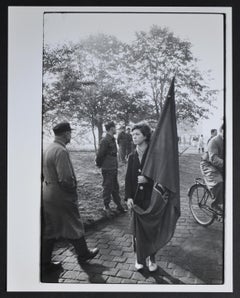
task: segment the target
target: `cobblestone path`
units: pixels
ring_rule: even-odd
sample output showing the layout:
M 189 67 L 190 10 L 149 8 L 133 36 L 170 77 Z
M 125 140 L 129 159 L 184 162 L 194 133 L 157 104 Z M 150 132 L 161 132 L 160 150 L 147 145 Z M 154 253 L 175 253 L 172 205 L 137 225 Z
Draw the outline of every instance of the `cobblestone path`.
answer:
M 103 223 L 87 231 L 86 237 L 89 247 L 97 247 L 101 250 L 98 256 L 84 265 L 80 266 L 77 261 L 72 247 L 62 243 L 55 248 L 54 255 L 54 259 L 62 262 L 63 270 L 55 274 L 43 277 L 45 282 L 73 283 L 95 283 L 118 284 L 208 284 L 221 284 L 223 281 L 223 223 L 215 222 L 210 226 L 205 228 L 197 224 L 192 217 L 189 210 L 187 198 L 181 198 L 181 216 L 178 222 L 174 236 L 170 242 L 156 254 L 156 260 L 159 267 L 157 271 L 153 273 L 149 273 L 146 267 L 141 272 L 137 272 L 134 267 L 135 260 L 132 245 L 131 236 L 129 228 L 129 214 L 120 215 Z

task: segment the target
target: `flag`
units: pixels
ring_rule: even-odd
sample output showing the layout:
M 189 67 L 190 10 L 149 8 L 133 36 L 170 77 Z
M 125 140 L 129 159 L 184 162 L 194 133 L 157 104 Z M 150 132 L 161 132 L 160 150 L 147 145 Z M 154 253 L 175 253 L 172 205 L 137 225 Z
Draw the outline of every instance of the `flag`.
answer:
M 179 173 L 178 144 L 177 128 L 176 123 L 175 101 L 174 86 L 175 78 L 173 78 L 159 121 L 151 139 L 148 151 L 142 172 L 143 175 L 154 180 L 154 185 L 151 197 L 151 201 L 149 206 L 145 211 L 136 205 L 134 206 L 135 216 L 134 223 L 135 234 L 137 241 L 137 254 L 143 259 L 150 255 L 154 254 L 170 240 L 174 233 L 177 221 L 180 215 L 180 196 Z M 169 192 L 169 197 L 167 198 L 163 195 L 166 188 Z

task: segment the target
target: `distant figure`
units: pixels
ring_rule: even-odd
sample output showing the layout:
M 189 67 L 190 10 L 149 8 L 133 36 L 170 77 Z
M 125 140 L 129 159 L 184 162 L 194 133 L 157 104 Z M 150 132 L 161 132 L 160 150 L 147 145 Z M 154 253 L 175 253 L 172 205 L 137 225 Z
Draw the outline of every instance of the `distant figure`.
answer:
M 114 202 L 117 206 L 117 210 L 122 213 L 126 211 L 121 204 L 121 199 L 119 194 L 118 173 L 117 149 L 116 141 L 114 137 L 116 133 L 116 128 L 114 122 L 109 122 L 104 126 L 107 132 L 105 137 L 101 140 L 97 154 L 96 159 L 96 165 L 102 169 L 103 183 L 102 182 L 103 189 L 103 193 L 104 211 L 109 215 L 111 214 L 111 210 L 109 205 L 112 197 Z
M 223 183 L 224 165 L 224 146 L 223 142 L 224 134 L 224 126 L 222 125 L 217 136 L 213 137 L 208 144 L 207 151 L 202 157 L 200 165 L 201 170 L 207 185 L 214 195 L 215 199 L 211 206 L 216 212 L 222 212 L 223 210 L 219 205 L 223 204 L 224 182 Z
M 207 144 L 208 144 L 211 139 L 217 135 L 217 129 L 211 129 L 210 133 L 211 131 L 211 137 L 208 139 Z
M 200 137 L 199 136 L 198 145 L 198 152 L 201 153 L 201 152 L 204 153 L 204 139 L 202 133 Z
M 41 256 L 41 262 L 42 272 L 52 272 L 61 268 L 61 264 L 58 262 L 52 262 L 52 252 L 56 241 L 62 239 L 68 240 L 74 247 L 80 264 L 95 257 L 99 250 L 96 248 L 91 250 L 87 246 L 84 235 L 84 227 L 79 213 L 78 204 L 77 182 L 72 164 L 66 144 L 70 143 L 71 137 L 71 128 L 69 122 L 62 122 L 55 126 L 53 129 L 55 136 L 54 142 L 43 152 L 43 188 L 42 192 L 43 206 L 43 218 L 44 226 Z
M 131 129 L 128 126 L 126 133 L 127 139 L 126 154 L 127 158 L 132 151 L 133 153 L 134 147 L 133 141 L 131 133 Z
M 123 125 L 121 128 L 120 126 L 120 131 L 117 138 L 117 142 L 119 147 L 119 158 L 122 163 L 126 163 L 127 149 L 128 137 L 125 131 L 125 127 Z

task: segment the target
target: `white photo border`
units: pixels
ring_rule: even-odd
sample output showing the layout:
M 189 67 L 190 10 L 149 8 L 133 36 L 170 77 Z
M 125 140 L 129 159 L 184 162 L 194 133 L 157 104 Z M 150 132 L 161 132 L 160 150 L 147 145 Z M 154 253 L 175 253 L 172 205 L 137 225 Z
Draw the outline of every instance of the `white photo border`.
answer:
M 51 291 L 89 292 L 89 284 L 51 284 L 41 283 L 39 273 L 40 247 L 41 162 L 42 130 L 42 62 L 43 40 L 43 12 L 63 12 L 104 11 L 138 12 L 201 13 L 223 13 L 226 17 L 226 58 L 225 113 L 227 142 L 226 147 L 226 192 L 229 198 L 226 202 L 225 243 L 224 256 L 225 260 L 224 271 L 224 284 L 220 285 L 156 285 L 150 289 L 148 285 L 127 285 L 91 284 L 91 292 L 233 292 L 233 262 L 232 249 L 233 245 L 232 206 L 232 138 L 232 57 L 232 12 L 231 7 L 105 7 L 24 7 L 9 7 L 8 12 L 9 21 L 8 42 L 8 178 L 7 243 L 7 291 Z

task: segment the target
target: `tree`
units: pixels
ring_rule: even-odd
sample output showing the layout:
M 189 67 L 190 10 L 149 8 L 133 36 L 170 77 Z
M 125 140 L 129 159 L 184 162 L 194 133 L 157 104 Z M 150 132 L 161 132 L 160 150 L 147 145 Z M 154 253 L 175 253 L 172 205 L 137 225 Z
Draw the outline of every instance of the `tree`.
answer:
M 147 32 L 137 32 L 135 40 L 130 44 L 120 42 L 116 37 L 103 34 L 92 35 L 75 44 L 68 44 L 55 48 L 44 47 L 43 80 L 43 119 L 45 126 L 54 122 L 61 117 L 76 122 L 86 121 L 91 128 L 94 136 L 95 150 L 97 146 L 97 139 L 94 133 L 95 126 L 98 130 L 98 142 L 101 138 L 103 131 L 103 123 L 109 120 L 124 122 L 126 126 L 130 121 L 135 122 L 144 119 L 153 122 L 159 117 L 172 77 L 176 75 L 175 93 L 178 121 L 186 120 L 195 123 L 202 117 L 207 117 L 209 106 L 213 104 L 217 90 L 211 90 L 205 81 L 208 77 L 197 69 L 197 61 L 192 55 L 190 42 L 183 41 L 176 37 L 166 28 L 154 26 Z
M 197 67 L 197 59 L 194 58 L 191 51 L 191 43 L 187 41 L 182 41 L 166 28 L 161 28 L 154 25 L 149 32 L 136 32 L 136 38 L 129 48 L 128 61 L 129 71 L 133 74 L 138 74 L 138 81 L 142 88 L 148 95 L 149 100 L 151 100 L 154 105 L 157 118 L 160 115 L 163 105 L 172 77 L 176 74 L 176 81 L 175 90 L 177 105 L 177 114 L 178 120 L 188 119 L 192 122 L 196 122 L 201 117 L 206 116 L 210 106 L 215 101 L 216 90 L 211 90 L 205 80 L 202 74 Z
M 60 111 L 65 117 L 73 119 L 84 120 L 88 122 L 93 132 L 95 148 L 96 149 L 96 139 L 93 128 L 97 127 L 98 131 L 98 141 L 100 141 L 103 131 L 103 122 L 110 120 L 123 121 L 127 124 L 131 118 L 146 111 L 146 106 L 144 107 L 142 102 L 143 92 L 136 93 L 135 91 L 128 92 L 122 59 L 125 48 L 125 44 L 121 43 L 115 37 L 99 34 L 101 35 L 91 36 L 74 45 L 65 45 L 61 48 L 53 49 L 46 48 L 44 52 L 44 102 L 43 109 L 45 122 L 49 122 Z

